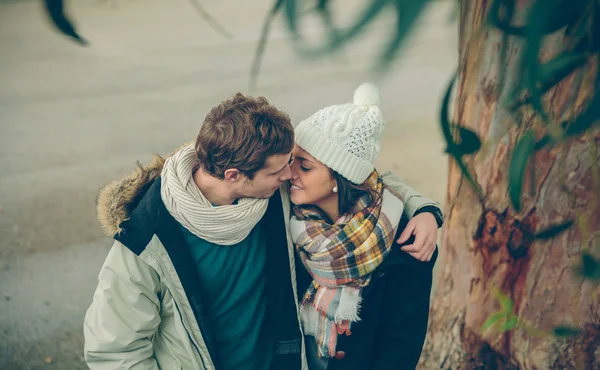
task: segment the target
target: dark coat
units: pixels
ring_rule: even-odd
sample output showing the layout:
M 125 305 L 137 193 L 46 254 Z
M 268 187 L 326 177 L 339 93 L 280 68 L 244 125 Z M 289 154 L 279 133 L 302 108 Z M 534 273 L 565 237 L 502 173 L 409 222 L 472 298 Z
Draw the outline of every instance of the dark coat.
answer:
M 337 355 L 329 360 L 327 370 L 375 370 L 392 369 L 397 370 L 414 369 L 419 360 L 427 331 L 432 280 L 432 271 L 438 254 L 437 248 L 430 262 L 420 262 L 401 250 L 399 245 L 394 245 L 393 249 L 373 274 L 371 282 L 364 290 L 359 322 L 352 324 L 350 336 L 342 335 L 338 336 Z M 296 264 L 299 300 L 309 286 L 311 278 L 297 255 Z M 409 240 L 405 244 L 411 244 L 414 240 Z M 403 220 L 402 225 L 407 224 Z

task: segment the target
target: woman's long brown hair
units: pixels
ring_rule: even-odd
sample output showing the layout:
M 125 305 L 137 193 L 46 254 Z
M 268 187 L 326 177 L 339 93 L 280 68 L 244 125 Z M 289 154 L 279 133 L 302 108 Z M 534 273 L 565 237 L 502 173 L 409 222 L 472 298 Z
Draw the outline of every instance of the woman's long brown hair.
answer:
M 370 205 L 379 200 L 380 196 L 374 189 L 365 184 L 354 184 L 333 170 L 330 170 L 332 175 L 336 181 L 338 190 L 338 207 L 339 215 L 343 215 L 353 210 L 360 197 L 366 194 L 370 195 L 368 203 Z

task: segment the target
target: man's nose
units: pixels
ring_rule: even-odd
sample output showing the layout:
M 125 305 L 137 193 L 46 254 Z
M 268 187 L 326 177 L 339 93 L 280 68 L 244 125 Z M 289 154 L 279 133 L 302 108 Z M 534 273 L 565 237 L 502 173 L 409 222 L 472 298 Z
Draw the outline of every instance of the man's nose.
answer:
M 292 173 L 291 168 L 288 164 L 279 179 L 281 182 L 290 180 L 292 177 Z

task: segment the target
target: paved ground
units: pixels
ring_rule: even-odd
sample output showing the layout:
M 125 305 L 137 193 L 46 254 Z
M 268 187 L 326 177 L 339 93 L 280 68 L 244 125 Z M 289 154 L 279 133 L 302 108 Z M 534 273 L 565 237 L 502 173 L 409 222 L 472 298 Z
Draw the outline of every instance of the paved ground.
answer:
M 94 198 L 101 185 L 130 171 L 136 161 L 147 161 L 153 152 L 164 153 L 194 137 L 207 109 L 237 91 L 247 91 L 249 71 L 261 24 L 271 1 L 205 0 L 201 2 L 235 37 L 228 41 L 209 27 L 185 0 L 146 0 L 69 2 L 81 33 L 91 41 L 91 47 L 81 48 L 55 33 L 48 25 L 37 1 L 0 1 L 0 369 L 83 369 L 81 323 L 95 286 L 97 273 L 111 242 L 101 235 L 94 218 Z M 443 89 L 456 64 L 456 25 L 448 22 L 452 1 L 433 4 L 418 31 L 393 67 L 393 72 L 380 81 L 388 127 L 379 166 L 397 171 L 405 180 L 426 195 L 443 201 L 447 166 L 437 127 L 437 110 Z M 369 69 L 394 20 L 388 13 L 357 42 L 338 55 L 315 61 L 301 59 L 292 51 L 281 23 L 275 23 L 265 58 L 257 94 L 265 95 L 296 121 L 329 104 L 347 102 L 360 82 L 372 79 Z M 352 15 L 360 1 L 343 1 L 342 21 Z M 311 25 L 310 35 L 317 37 L 320 29 Z

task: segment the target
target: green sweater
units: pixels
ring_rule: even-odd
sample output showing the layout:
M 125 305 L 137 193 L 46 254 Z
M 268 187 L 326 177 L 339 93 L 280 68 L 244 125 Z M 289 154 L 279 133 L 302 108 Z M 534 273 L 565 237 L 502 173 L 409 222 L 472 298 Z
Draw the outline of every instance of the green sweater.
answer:
M 203 240 L 182 227 L 185 239 L 191 251 L 199 276 L 203 291 L 206 295 L 204 300 L 210 325 L 214 328 L 215 338 L 219 359 L 224 370 L 237 369 L 260 370 L 269 368 L 271 360 L 273 346 L 268 334 L 265 321 L 267 306 L 265 265 L 266 261 L 266 246 L 262 222 L 259 222 L 247 237 L 239 243 L 231 246 L 222 246 Z

